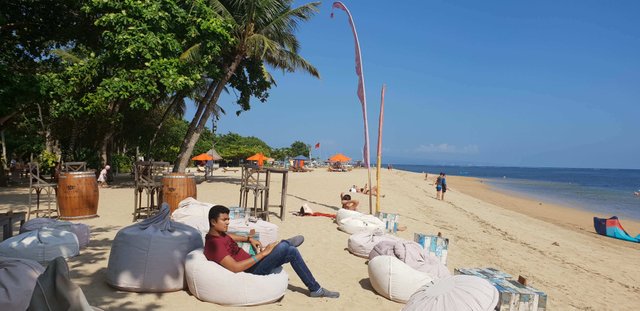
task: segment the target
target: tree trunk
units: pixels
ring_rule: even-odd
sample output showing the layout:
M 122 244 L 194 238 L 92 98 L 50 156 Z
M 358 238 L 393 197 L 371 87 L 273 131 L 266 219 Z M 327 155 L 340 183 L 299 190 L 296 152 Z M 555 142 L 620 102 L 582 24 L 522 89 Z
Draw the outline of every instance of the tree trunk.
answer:
M 238 53 L 220 81 L 215 86 L 215 90 L 212 96 L 206 103 L 206 108 L 200 117 L 196 114 L 191 122 L 189 129 L 181 146 L 179 155 L 173 169 L 174 172 L 185 172 L 194 148 L 216 104 L 225 86 L 235 72 L 235 71 L 243 57 L 243 53 Z

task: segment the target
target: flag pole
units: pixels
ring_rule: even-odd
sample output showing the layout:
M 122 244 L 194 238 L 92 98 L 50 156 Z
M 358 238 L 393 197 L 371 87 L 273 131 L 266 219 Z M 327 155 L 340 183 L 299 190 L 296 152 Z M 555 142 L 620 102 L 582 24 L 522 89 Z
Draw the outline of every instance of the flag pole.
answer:
M 364 122 L 364 138 L 365 140 L 363 150 L 363 159 L 367 167 L 368 175 L 368 184 L 371 189 L 372 185 L 369 146 L 369 136 L 367 116 L 366 93 L 365 88 L 364 73 L 361 58 L 361 52 L 356 29 L 351 13 L 343 3 L 339 1 L 333 2 L 332 9 L 337 8 L 343 10 L 347 15 L 354 37 L 355 44 L 356 68 L 356 73 L 359 79 L 357 94 L 362 105 L 362 109 Z M 371 191 L 369 191 L 369 213 L 373 215 L 372 196 Z M 330 16 L 333 17 L 333 11 Z
M 381 101 L 379 119 L 378 139 L 377 150 L 377 156 L 376 179 L 376 184 L 377 189 L 376 194 L 376 213 L 380 213 L 380 195 L 381 191 L 380 182 L 381 160 L 382 148 L 382 132 L 384 113 L 384 100 L 386 85 L 383 84 L 381 94 Z

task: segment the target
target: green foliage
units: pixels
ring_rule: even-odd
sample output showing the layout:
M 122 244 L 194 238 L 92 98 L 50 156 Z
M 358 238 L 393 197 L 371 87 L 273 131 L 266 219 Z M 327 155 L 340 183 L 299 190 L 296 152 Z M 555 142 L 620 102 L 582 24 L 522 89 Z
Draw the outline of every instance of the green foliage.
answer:
M 292 145 L 291 143 L 289 156 L 291 157 L 295 157 L 299 155 L 304 155 L 305 157 L 309 157 L 309 146 L 308 146 L 304 143 L 300 141 L 295 141 Z
M 230 162 L 237 163 L 257 153 L 262 153 L 269 157 L 271 153 L 271 148 L 263 141 L 253 136 L 245 137 L 235 133 L 230 133 L 216 137 L 216 151 L 222 156 L 225 161 Z
M 132 157 L 125 154 L 114 154 L 112 156 L 110 165 L 119 173 L 128 173 L 132 172 L 132 163 L 133 159 Z
M 51 173 L 55 167 L 57 160 L 57 156 L 53 153 L 47 151 L 43 151 L 38 157 L 38 161 L 40 166 L 40 171 L 43 173 Z

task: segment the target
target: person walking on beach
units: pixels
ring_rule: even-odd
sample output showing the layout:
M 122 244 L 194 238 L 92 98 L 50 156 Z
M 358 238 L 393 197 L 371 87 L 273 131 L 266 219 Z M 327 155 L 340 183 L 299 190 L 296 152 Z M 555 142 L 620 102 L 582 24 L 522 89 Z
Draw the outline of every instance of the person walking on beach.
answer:
M 99 176 L 97 180 L 100 187 L 104 187 L 108 186 L 107 183 L 107 176 L 109 169 L 110 171 L 110 166 L 108 165 L 106 165 L 101 171 Z
M 221 205 L 215 205 L 209 211 L 208 217 L 211 228 L 205 237 L 204 253 L 206 258 L 219 264 L 234 273 L 243 272 L 259 275 L 267 275 L 273 273 L 275 269 L 280 267 L 285 263 L 290 263 L 296 273 L 308 289 L 310 297 L 317 297 L 338 298 L 340 294 L 324 288 L 316 281 L 297 248 L 305 241 L 302 235 L 270 244 L 265 247 L 259 241 L 252 238 L 227 233 L 229 222 L 229 209 Z M 237 245 L 238 241 L 249 242 L 260 253 L 251 256 Z
M 445 173 L 441 173 L 441 183 L 442 187 L 441 200 L 444 200 L 444 196 L 447 190 L 446 174 Z
M 436 187 L 437 194 L 436 199 L 438 200 L 442 200 L 443 195 L 442 192 L 442 179 L 443 173 L 441 172 L 439 176 L 437 178 L 435 183 Z

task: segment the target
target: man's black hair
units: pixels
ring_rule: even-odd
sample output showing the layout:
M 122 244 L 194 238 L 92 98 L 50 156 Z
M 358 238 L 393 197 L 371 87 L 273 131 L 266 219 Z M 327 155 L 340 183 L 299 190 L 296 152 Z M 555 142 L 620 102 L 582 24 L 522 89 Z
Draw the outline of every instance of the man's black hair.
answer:
M 229 214 L 230 210 L 226 207 L 222 205 L 214 205 L 214 206 L 210 208 L 208 216 L 209 222 L 210 224 L 212 220 L 217 220 L 220 214 Z
M 351 200 L 351 196 L 347 194 L 345 194 L 342 198 L 342 200 Z

